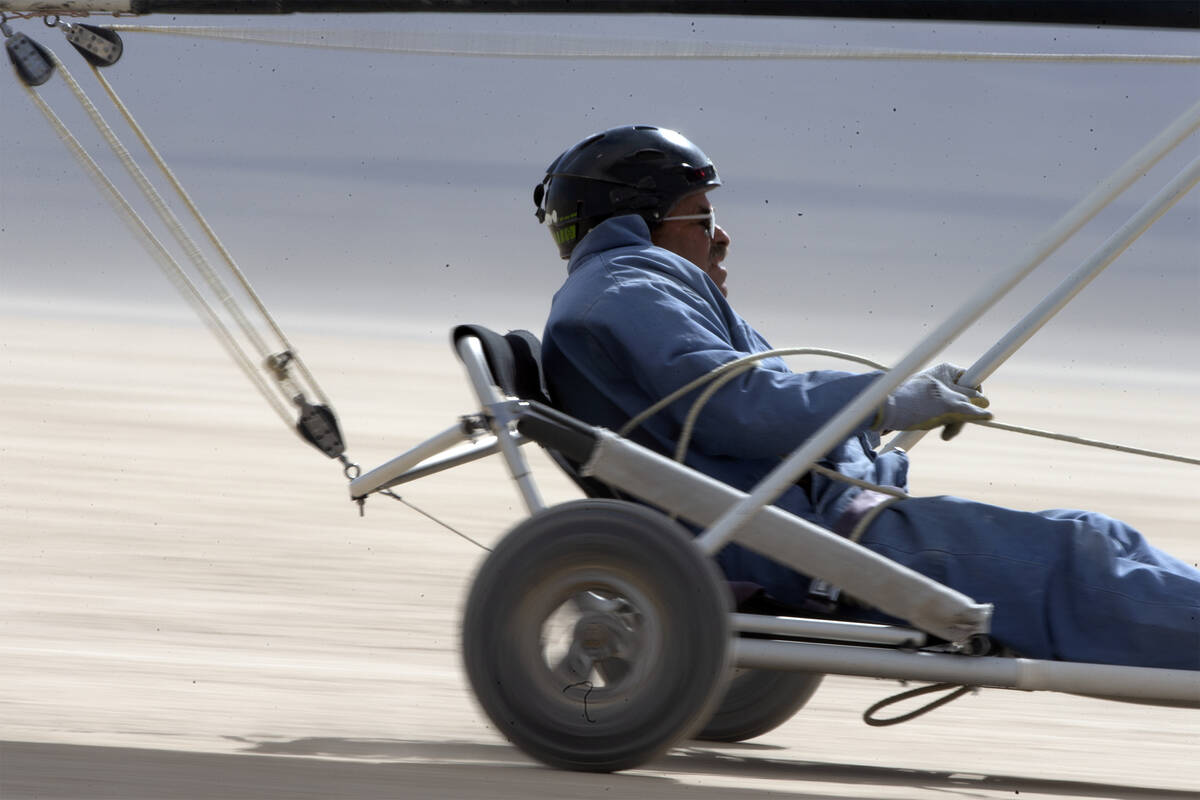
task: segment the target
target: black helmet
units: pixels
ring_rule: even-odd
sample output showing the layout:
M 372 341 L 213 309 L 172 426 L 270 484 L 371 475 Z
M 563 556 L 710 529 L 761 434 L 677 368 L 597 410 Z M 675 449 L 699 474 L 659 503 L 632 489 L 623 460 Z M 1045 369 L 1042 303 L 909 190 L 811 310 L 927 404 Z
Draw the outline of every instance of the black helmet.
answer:
M 653 229 L 683 196 L 722 185 L 714 165 L 699 148 L 676 131 L 647 125 L 634 125 L 615 128 L 590 136 L 563 153 L 548 167 L 545 179 L 533 190 L 538 222 L 547 222 L 562 258 L 567 259 L 578 242 L 591 229 L 609 217 L 632 213 L 640 214 Z

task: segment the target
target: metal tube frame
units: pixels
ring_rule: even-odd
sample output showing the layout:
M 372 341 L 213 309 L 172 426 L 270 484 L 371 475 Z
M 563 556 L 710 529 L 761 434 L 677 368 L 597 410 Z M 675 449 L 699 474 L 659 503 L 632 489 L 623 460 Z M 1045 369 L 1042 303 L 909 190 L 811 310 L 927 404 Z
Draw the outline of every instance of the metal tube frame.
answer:
M 968 686 L 1068 693 L 1129 702 L 1200 708 L 1200 671 L 1165 669 L 990 656 L 970 656 L 845 645 L 743 638 L 734 641 L 734 662 L 738 667 L 803 671 L 902 680 L 944 682 Z
M 700 535 L 698 542 L 707 553 L 714 554 L 731 541 L 736 533 L 759 509 L 772 502 L 815 464 L 817 460 L 861 426 L 863 420 L 872 417 L 891 392 L 960 334 L 1029 274 L 1074 233 L 1171 150 L 1200 127 L 1200 104 L 1199 100 L 1074 206 L 1024 253 L 1013 268 L 1000 274 L 992 283 L 970 299 L 893 367 L 847 405 L 761 481 L 745 500 L 738 503 Z
M 970 367 L 963 373 L 962 382 L 969 386 L 978 386 L 989 377 L 1093 280 L 1169 209 L 1200 182 L 1200 156 L 1192 161 L 1132 216 L 1077 268 Z M 883 451 L 898 449 L 909 450 L 923 438 L 927 431 L 908 431 L 897 435 L 884 446 Z
M 472 436 L 466 425 L 460 422 L 383 464 L 356 478 L 351 480 L 349 487 L 351 499 L 356 500 L 371 493 L 402 482 L 406 472 L 430 458 L 440 454 L 457 445 L 470 440 Z
M 545 507 L 528 466 L 519 448 L 529 442 L 515 430 L 519 404 L 504 395 L 494 383 L 479 341 L 472 337 L 464 337 L 455 345 L 483 411 L 480 417 L 463 417 L 458 424 L 432 437 L 393 459 L 351 481 L 349 487 L 351 499 L 357 500 L 377 491 L 501 452 L 529 512 L 533 513 Z M 469 446 L 435 459 L 449 449 L 468 441 L 472 442 Z M 490 428 L 490 435 L 481 434 L 481 425 Z
M 500 450 L 496 437 L 490 435 L 467 446 L 451 452 L 440 458 L 431 458 L 446 449 L 444 442 L 452 446 L 468 438 L 469 434 L 451 435 L 452 432 L 459 432 L 462 428 L 452 428 L 356 479 L 352 480 L 350 486 L 351 499 L 356 500 L 369 494 L 493 455 Z
M 481 344 L 474 336 L 464 336 L 456 344 L 456 349 L 466 369 L 473 387 L 484 408 L 484 413 L 492 422 L 492 428 L 510 475 L 516 484 L 528 510 L 531 514 L 545 507 L 525 459 L 519 450 L 520 442 L 515 427 L 517 416 L 515 403 L 504 395 L 492 379 Z
M 756 614 L 733 613 L 732 618 L 733 629 L 737 632 L 767 635 L 788 639 L 811 639 L 825 641 L 880 645 L 911 649 L 922 647 L 928 644 L 929 638 L 924 632 L 914 629 L 888 625 L 790 617 L 779 617 Z

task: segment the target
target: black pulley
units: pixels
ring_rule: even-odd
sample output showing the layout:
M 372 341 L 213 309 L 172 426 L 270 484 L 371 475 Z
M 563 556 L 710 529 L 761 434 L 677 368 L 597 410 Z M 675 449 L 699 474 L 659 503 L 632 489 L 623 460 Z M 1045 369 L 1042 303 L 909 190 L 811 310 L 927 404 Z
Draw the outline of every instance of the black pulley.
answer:
M 50 52 L 24 34 L 18 32 L 7 38 L 5 44 L 9 58 L 22 81 L 31 87 L 43 85 L 52 76 L 54 69 L 54 61 Z
M 97 67 L 104 67 L 117 63 L 123 52 L 123 42 L 116 32 L 105 28 L 77 23 L 66 25 L 66 39 L 87 61 Z
M 326 406 L 309 404 L 302 395 L 294 399 L 300 410 L 300 416 L 295 428 L 301 437 L 332 459 L 344 454 L 345 446 L 336 417 L 331 409 Z

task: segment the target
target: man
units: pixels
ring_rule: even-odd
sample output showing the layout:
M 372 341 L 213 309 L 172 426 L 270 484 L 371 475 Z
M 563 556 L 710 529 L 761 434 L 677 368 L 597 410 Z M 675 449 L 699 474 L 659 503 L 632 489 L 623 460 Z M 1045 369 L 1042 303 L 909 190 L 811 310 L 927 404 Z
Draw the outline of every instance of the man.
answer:
M 588 422 L 615 429 L 667 394 L 729 361 L 769 349 L 767 342 L 728 305 L 722 262 L 731 239 L 717 224 L 708 192 L 722 184 L 712 163 L 695 145 L 676 132 L 651 126 L 626 126 L 590 136 L 557 158 L 534 193 L 539 220 L 547 222 L 563 259 L 569 258 L 567 281 L 554 297 L 544 336 L 543 360 L 552 397 L 562 409 Z M 883 496 L 814 471 L 776 500 L 780 507 L 841 534 L 855 536 L 863 546 L 994 607 L 992 634 L 1000 643 L 1027 657 L 1200 670 L 1200 571 L 1151 547 L 1129 526 L 1100 514 L 1075 511 L 1021 512 L 950 497 L 908 498 L 882 505 Z M 704 407 L 686 453 L 687 465 L 748 492 L 786 456 L 879 375 L 827 370 L 793 374 L 780 359 L 766 359 L 719 390 Z M 990 418 L 979 390 L 956 383 L 962 370 L 941 364 L 904 382 L 856 433 L 824 456 L 820 465 L 841 475 L 904 490 L 909 462 L 901 451 L 877 453 L 878 431 L 943 428 L 947 439 L 966 422 Z M 810 607 L 822 588 L 806 577 L 733 543 L 716 556 L 729 579 L 757 583 L 778 600 L 797 608 Z M 630 435 L 639 442 L 666 454 L 673 452 L 695 394 L 673 403 Z

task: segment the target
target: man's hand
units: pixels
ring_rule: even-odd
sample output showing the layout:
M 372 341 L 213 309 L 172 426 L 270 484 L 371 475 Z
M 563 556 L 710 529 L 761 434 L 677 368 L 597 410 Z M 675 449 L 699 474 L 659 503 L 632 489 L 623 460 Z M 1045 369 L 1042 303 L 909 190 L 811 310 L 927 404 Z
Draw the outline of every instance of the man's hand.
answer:
M 965 422 L 993 419 L 992 414 L 984 410 L 990 403 L 979 390 L 957 383 L 964 373 L 963 368 L 947 363 L 943 363 L 915 375 L 896 388 L 881 407 L 872 427 L 880 431 L 903 430 L 928 430 L 945 425 L 941 438 L 948 440 L 958 434 Z

